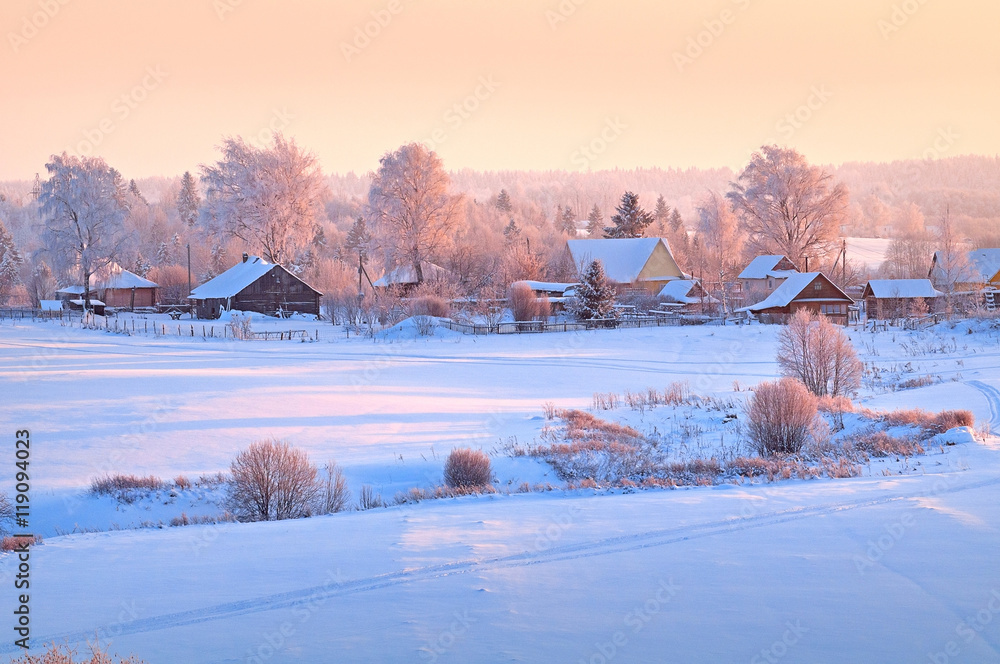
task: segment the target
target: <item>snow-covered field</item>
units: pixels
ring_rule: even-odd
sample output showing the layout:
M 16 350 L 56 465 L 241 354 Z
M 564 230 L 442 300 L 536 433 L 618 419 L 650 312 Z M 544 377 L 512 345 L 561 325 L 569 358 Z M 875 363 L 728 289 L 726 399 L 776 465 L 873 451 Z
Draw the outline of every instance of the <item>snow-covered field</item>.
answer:
M 319 462 L 336 458 L 355 493 L 366 483 L 390 499 L 397 491 L 440 484 L 444 458 L 454 446 L 491 450 L 499 486 L 561 482 L 535 458 L 503 456 L 503 441 L 531 442 L 547 427 L 542 406 L 589 409 L 595 392 L 625 392 L 685 380 L 694 394 L 741 400 L 745 387 L 775 376 L 775 327 L 686 327 L 474 338 L 439 329 L 427 339 L 401 331 L 371 341 L 321 327 L 318 343 L 118 335 L 41 323 L 0 323 L 0 423 L 9 438 L 17 428 L 32 430 L 33 526 L 46 540 L 32 551 L 32 640 L 82 641 L 97 634 L 121 653 L 134 652 L 150 662 L 501 661 L 1000 662 L 1000 442 L 995 438 L 932 448 L 901 468 L 875 465 L 860 477 L 643 491 L 556 491 L 439 500 L 295 521 L 132 529 L 139 524 L 219 511 L 207 489 L 124 505 L 85 493 L 91 479 L 109 471 L 194 479 L 226 470 L 234 453 L 259 437 L 285 438 Z M 1000 333 L 981 323 L 921 332 L 851 333 L 863 358 L 880 369 L 859 400 L 868 407 L 969 408 L 980 422 L 1000 428 Z M 647 432 L 678 413 L 597 412 Z M 0 615 L 12 616 L 14 559 L 0 556 Z M 5 488 L 13 485 L 13 446 L 0 476 Z M 898 391 L 897 384 L 926 376 L 930 385 Z M 13 653 L 12 636 L 0 643 L 0 652 Z

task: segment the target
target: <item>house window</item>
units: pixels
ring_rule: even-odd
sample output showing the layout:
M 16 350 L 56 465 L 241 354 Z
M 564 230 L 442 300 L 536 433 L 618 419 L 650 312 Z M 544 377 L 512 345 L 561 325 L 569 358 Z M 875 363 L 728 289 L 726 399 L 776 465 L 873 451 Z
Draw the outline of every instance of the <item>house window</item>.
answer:
M 814 290 L 818 291 L 822 289 L 822 283 L 818 282 L 815 282 L 813 288 L 814 286 Z
M 769 289 L 774 287 L 774 281 L 772 278 L 768 278 L 767 284 Z

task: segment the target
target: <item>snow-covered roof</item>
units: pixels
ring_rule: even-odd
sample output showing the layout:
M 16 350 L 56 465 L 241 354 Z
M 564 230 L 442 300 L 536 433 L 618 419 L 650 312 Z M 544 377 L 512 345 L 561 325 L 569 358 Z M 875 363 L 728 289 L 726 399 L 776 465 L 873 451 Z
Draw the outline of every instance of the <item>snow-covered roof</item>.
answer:
M 40 300 L 40 309 L 43 311 L 56 311 L 62 309 L 63 303 L 61 300 Z
M 929 279 L 884 279 L 882 280 L 870 280 L 865 290 L 866 294 L 870 290 L 872 295 L 876 298 L 933 298 L 943 294 L 935 289 Z
M 738 275 L 737 279 L 764 279 L 769 276 L 783 278 L 795 273 L 794 271 L 775 271 L 775 267 L 786 257 L 782 255 L 762 255 L 754 258 L 746 268 Z
M 659 292 L 658 296 L 680 304 L 717 303 L 716 299 L 708 295 L 702 297 L 690 296 L 690 293 L 696 285 L 696 281 L 679 279 L 667 282 Z
M 90 306 L 106 306 L 104 302 L 91 297 L 89 301 Z M 84 299 L 75 299 L 70 301 L 72 303 L 80 306 L 84 306 Z
M 807 273 L 794 273 L 789 275 L 768 297 L 758 303 L 737 309 L 739 311 L 760 311 L 772 308 L 786 307 L 806 288 L 818 277 L 823 276 L 818 272 L 811 272 Z M 847 300 L 851 299 L 840 291 Z M 824 301 L 829 298 L 818 298 Z M 815 301 L 817 298 L 809 298 Z
M 566 290 L 574 286 L 579 285 L 578 282 L 567 283 L 557 282 L 545 282 L 529 280 L 525 280 L 515 283 L 525 283 L 530 288 L 535 291 L 556 292 L 565 293 Z
M 415 268 L 411 265 L 402 265 L 395 268 L 378 279 L 372 284 L 377 287 L 385 287 L 391 285 L 414 284 L 418 283 L 416 272 Z M 423 279 L 426 281 L 445 278 L 450 274 L 448 270 L 435 264 L 427 262 L 420 262 Z
M 609 279 L 619 283 L 634 283 L 658 244 L 662 242 L 669 252 L 669 246 L 663 238 L 606 238 L 604 239 L 568 240 L 567 244 L 573 260 L 576 266 L 585 268 L 588 263 L 594 260 L 600 260 Z
M 249 256 L 245 262 L 240 262 L 217 276 L 192 290 L 189 298 L 197 300 L 233 297 L 263 276 L 276 266 L 256 256 Z
M 85 290 L 83 286 L 79 286 L 71 285 L 73 286 L 68 286 L 55 291 L 57 294 L 76 295 L 82 295 Z
M 990 279 L 1000 271 L 1000 248 L 986 248 L 984 249 L 977 249 L 969 252 L 968 257 L 969 261 L 972 265 L 977 273 L 986 281 Z
M 117 265 L 112 265 L 106 275 L 100 276 L 96 288 L 106 289 L 156 288 L 158 285 L 154 282 L 139 276 L 132 272 L 124 269 Z

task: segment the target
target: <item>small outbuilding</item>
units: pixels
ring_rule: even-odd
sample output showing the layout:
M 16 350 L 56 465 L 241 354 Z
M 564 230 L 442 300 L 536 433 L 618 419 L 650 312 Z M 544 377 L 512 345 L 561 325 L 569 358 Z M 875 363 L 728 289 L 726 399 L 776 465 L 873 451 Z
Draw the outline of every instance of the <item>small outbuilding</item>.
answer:
M 799 310 L 806 310 L 823 315 L 838 323 L 845 325 L 849 322 L 849 307 L 855 302 L 821 272 L 791 274 L 768 296 L 756 304 L 736 310 L 757 315 L 765 322 L 784 323 Z
M 159 285 L 154 282 L 122 268 L 116 264 L 112 264 L 109 268 L 97 276 L 95 291 L 108 307 L 129 309 L 154 307 L 156 303 L 156 291 Z
M 668 304 L 679 305 L 681 311 L 705 313 L 705 310 L 715 309 L 721 304 L 719 300 L 707 293 L 699 281 L 686 279 L 672 281 L 665 284 L 658 294 L 659 298 Z
M 784 255 L 762 255 L 754 258 L 737 277 L 738 282 L 742 291 L 749 294 L 768 294 L 774 291 L 789 275 L 799 273 L 798 269 L 794 263 Z
M 413 265 L 401 265 L 391 270 L 372 283 L 373 287 L 383 289 L 394 288 L 404 295 L 416 288 L 421 281 L 428 282 L 451 279 L 451 272 L 441 266 L 424 261 L 420 263 L 421 279 L 418 279 L 417 271 Z
M 195 315 L 199 318 L 208 319 L 218 318 L 223 311 L 237 310 L 258 312 L 267 315 L 283 315 L 298 313 L 319 316 L 321 293 L 280 265 L 269 263 L 261 258 L 244 254 L 242 262 L 192 290 L 189 298 L 192 302 Z
M 871 280 L 865 285 L 862 296 L 868 318 L 882 320 L 895 319 L 927 313 L 932 310 L 935 299 L 943 294 L 934 288 L 930 279 L 884 279 L 882 280 Z

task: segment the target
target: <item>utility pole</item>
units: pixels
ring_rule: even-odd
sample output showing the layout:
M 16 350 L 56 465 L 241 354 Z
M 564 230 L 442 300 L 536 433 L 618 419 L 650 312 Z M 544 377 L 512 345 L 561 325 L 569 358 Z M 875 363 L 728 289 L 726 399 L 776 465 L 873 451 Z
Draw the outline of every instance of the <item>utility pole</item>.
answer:
M 187 247 L 187 267 L 188 289 L 189 292 L 188 301 L 190 309 L 190 314 L 192 319 L 194 318 L 193 313 L 193 307 L 190 300 L 190 294 L 192 289 L 191 268 L 191 260 L 190 245 L 188 242 Z

